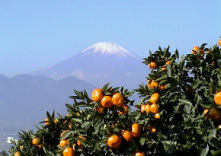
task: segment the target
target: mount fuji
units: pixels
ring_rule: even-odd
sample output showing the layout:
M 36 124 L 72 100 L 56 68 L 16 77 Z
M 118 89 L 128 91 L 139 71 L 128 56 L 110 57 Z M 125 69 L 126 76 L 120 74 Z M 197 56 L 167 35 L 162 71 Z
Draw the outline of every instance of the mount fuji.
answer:
M 129 88 L 133 88 L 137 87 L 139 83 L 145 82 L 145 77 L 149 71 L 143 63 L 142 65 L 142 59 L 135 55 L 129 52 L 122 47 L 114 43 L 102 42 L 98 42 L 72 57 L 68 59 L 58 63 L 51 67 L 31 73 L 33 75 L 43 75 L 55 79 L 61 79 L 70 76 L 72 76 L 90 83 L 100 87 L 109 82 L 115 86 L 125 86 Z

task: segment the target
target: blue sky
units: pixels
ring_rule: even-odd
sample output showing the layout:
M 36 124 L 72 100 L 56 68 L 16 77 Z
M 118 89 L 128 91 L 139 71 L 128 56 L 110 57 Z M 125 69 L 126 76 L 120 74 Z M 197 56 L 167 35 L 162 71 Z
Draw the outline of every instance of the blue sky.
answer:
M 151 0 L 2 0 L 0 3 L 0 73 L 8 76 L 12 76 L 16 74 L 26 73 L 50 66 L 60 61 L 72 56 L 93 44 L 100 41 L 114 42 L 122 46 L 128 50 L 142 57 L 147 56 L 148 50 L 156 50 L 159 45 L 164 46 L 170 45 L 172 49 L 178 48 L 181 53 L 189 53 L 193 46 L 206 42 L 210 45 L 215 44 L 221 34 L 221 1 L 219 0 L 159 0 L 155 1 Z

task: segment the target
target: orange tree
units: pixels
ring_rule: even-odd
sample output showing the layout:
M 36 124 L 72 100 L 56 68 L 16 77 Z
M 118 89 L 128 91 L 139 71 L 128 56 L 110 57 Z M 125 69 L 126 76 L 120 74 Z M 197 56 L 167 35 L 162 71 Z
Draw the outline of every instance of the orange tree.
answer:
M 69 98 L 73 98 L 73 105 L 66 104 L 68 114 L 65 116 L 58 114 L 56 119 L 54 113 L 51 114 L 47 113 L 47 117 L 36 131 L 22 132 L 19 133 L 19 138 L 10 149 L 11 155 L 40 156 L 49 156 L 62 155 L 67 156 L 82 155 L 96 155 L 100 156 L 107 155 L 133 155 L 137 156 L 152 155 L 197 155 L 201 156 L 212 155 L 221 155 L 221 53 L 221 49 L 216 45 L 210 48 L 204 44 L 200 46 L 195 46 L 191 52 L 185 56 L 180 57 L 177 49 L 174 54 L 170 54 L 169 47 L 164 49 L 160 48 L 155 53 L 150 52 L 149 56 L 142 62 L 152 69 L 147 77 L 147 84 L 141 84 L 135 91 L 139 95 L 141 100 L 133 108 L 134 102 L 130 99 L 133 92 L 121 87 L 112 88 L 107 84 L 103 88 L 95 89 L 89 97 L 86 91 L 79 92 L 75 90 L 75 94 Z

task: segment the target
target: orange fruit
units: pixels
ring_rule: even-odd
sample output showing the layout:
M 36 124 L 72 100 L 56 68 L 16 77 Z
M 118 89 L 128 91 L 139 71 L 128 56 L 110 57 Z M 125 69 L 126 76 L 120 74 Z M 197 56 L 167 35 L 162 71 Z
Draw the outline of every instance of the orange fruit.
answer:
M 148 104 L 146 104 L 145 109 L 146 113 L 149 113 L 150 111 L 150 105 Z
M 96 110 L 99 114 L 103 114 L 104 112 L 104 108 L 99 106 L 100 107 L 95 108 L 95 112 Z
M 48 118 L 45 118 L 44 122 L 46 126 L 51 124 L 50 123 L 50 122 Z
M 169 60 L 167 61 L 166 62 L 167 65 L 171 64 L 171 61 Z
M 61 146 L 59 147 L 64 147 L 70 143 L 68 141 L 63 139 L 64 140 L 61 140 L 59 144 Z
M 113 104 L 111 96 L 104 96 L 101 101 L 101 106 L 105 108 L 110 108 L 114 105 Z
M 159 100 L 160 94 L 159 93 L 156 93 L 152 94 L 149 100 L 151 103 L 157 103 Z
M 165 90 L 167 87 L 167 85 L 160 85 L 159 88 L 160 86 L 160 90 Z
M 40 138 L 36 138 L 38 137 L 32 139 L 32 144 L 35 145 L 39 145 L 40 143 Z
M 160 119 L 160 114 L 158 113 L 157 112 L 154 116 L 154 118 L 159 119 Z
M 141 105 L 140 110 L 141 113 L 144 113 L 146 111 L 145 108 L 146 106 L 145 105 Z
M 145 156 L 145 153 L 143 152 L 137 152 L 136 151 L 135 156 Z
M 14 153 L 14 156 L 21 156 L 21 153 L 18 151 Z
M 63 156 L 75 156 L 74 150 L 72 148 L 68 147 L 64 149 L 63 152 Z
M 133 138 L 133 136 L 131 132 L 127 130 L 122 130 L 121 133 L 122 137 L 127 141 L 130 142 Z
M 214 96 L 214 100 L 217 105 L 221 105 L 221 91 L 219 92 L 217 92 Z
M 124 96 L 120 93 L 115 93 L 112 97 L 112 101 L 114 105 L 119 106 L 123 106 L 124 102 Z
M 153 133 L 157 132 L 156 131 L 156 128 L 152 128 L 151 131 Z
M 78 140 L 77 139 L 77 144 L 81 149 L 83 146 L 81 140 Z M 86 140 L 86 138 L 82 136 L 80 136 L 78 137 L 82 139 L 82 140 Z
M 126 105 L 121 106 L 123 107 L 123 111 L 120 111 L 119 113 L 120 115 L 124 115 L 128 114 L 129 107 Z
M 38 146 L 39 148 L 43 148 L 43 144 L 39 144 Z
M 151 88 L 157 88 L 159 86 L 158 82 L 157 82 L 154 80 L 152 80 L 151 84 Z
M 192 50 L 192 54 L 195 55 L 197 55 L 199 50 L 199 53 L 200 51 L 199 58 L 202 58 L 204 55 L 204 50 L 199 48 L 198 46 L 194 46 Z
M 156 103 L 153 103 L 150 107 L 150 111 L 153 113 L 158 113 L 159 111 L 159 109 Z
M 155 61 L 151 61 L 148 66 L 150 67 L 148 68 L 154 69 L 158 66 L 157 65 Z
M 221 36 L 218 41 L 218 44 L 221 48 Z
M 212 108 L 209 112 L 209 114 L 208 114 L 210 118 L 211 118 L 215 120 L 220 120 L 221 118 L 221 113 L 219 109 L 217 108 Z
M 208 109 L 204 109 L 203 114 L 205 115 L 210 111 Z
M 115 149 L 118 149 L 121 144 L 122 141 L 121 140 L 120 136 L 113 134 L 115 135 L 113 135 L 109 137 L 108 136 L 107 142 L 108 146 Z
M 164 71 L 168 68 L 165 67 L 162 67 L 161 70 Z
M 139 137 L 141 131 L 141 127 L 138 123 L 134 123 L 133 125 L 132 123 L 132 133 L 133 137 L 137 138 L 138 137 Z
M 194 46 L 192 50 L 192 54 L 196 55 L 199 49 L 199 47 L 198 46 Z
M 92 100 L 95 102 L 100 102 L 102 99 L 104 95 L 102 89 L 98 88 L 97 88 L 93 90 L 92 95 Z

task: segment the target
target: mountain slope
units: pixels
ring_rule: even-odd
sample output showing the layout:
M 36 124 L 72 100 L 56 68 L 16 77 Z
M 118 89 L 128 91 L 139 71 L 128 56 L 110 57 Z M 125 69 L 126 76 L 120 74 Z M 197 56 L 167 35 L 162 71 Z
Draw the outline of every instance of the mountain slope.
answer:
M 32 124 L 33 125 L 40 121 L 44 120 L 46 110 L 52 111 L 54 110 L 57 112 L 63 112 L 65 109 L 65 103 L 72 103 L 72 100 L 67 97 L 73 95 L 73 89 L 81 90 L 85 89 L 90 92 L 95 87 L 90 84 L 72 77 L 67 77 L 63 79 L 59 80 L 55 80 L 41 76 L 37 76 L 19 75 L 12 78 L 9 78 L 4 76 L 0 76 L 0 107 L 1 105 L 0 114 L 0 118 L 5 120 L 0 120 L 0 123 L 11 125 L 19 125 L 21 128 L 21 125 L 27 126 Z
M 102 42 L 98 42 L 74 56 L 69 59 L 63 61 L 49 68 L 32 73 L 34 75 L 43 75 L 52 78 L 56 79 L 60 79 L 69 76 L 73 76 L 96 85 L 97 86 L 101 86 L 106 83 L 110 82 L 114 85 L 122 86 L 123 85 L 130 88 L 134 88 L 141 82 L 145 82 L 145 76 L 147 75 L 147 71 L 146 66 L 142 64 L 142 59 L 136 56 L 129 52 L 125 49 L 118 45 L 113 43 Z

